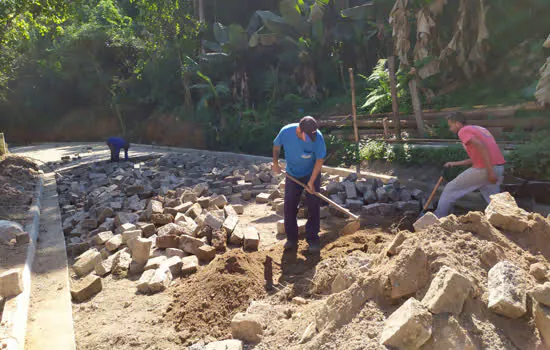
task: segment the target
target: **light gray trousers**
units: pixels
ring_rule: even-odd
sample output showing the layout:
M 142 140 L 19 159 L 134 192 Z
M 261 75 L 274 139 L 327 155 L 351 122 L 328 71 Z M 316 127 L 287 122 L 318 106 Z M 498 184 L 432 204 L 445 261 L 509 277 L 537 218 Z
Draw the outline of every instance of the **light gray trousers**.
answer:
M 444 190 L 439 200 L 438 206 L 434 214 L 440 218 L 447 216 L 452 208 L 455 202 L 467 194 L 479 189 L 486 202 L 489 203 L 491 195 L 496 194 L 500 192 L 500 186 L 503 180 L 504 166 L 494 166 L 494 172 L 498 179 L 497 183 L 493 184 L 488 181 L 487 172 L 485 168 L 470 168 L 460 174 L 445 186 Z

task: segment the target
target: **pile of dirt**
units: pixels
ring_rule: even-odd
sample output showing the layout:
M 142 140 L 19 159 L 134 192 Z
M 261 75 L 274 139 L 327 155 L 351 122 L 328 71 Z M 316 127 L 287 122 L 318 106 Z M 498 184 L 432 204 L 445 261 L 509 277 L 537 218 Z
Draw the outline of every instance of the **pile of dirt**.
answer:
M 232 318 L 236 313 L 245 311 L 251 301 L 265 296 L 264 283 L 264 266 L 265 254 L 259 253 L 246 253 L 240 250 L 232 250 L 226 254 L 219 256 L 206 267 L 190 278 L 181 280 L 174 290 L 174 300 L 167 310 L 169 318 L 173 321 L 181 339 L 184 343 L 193 344 L 200 340 L 225 339 L 231 337 L 230 323 Z
M 441 313 L 432 315 L 431 336 L 421 347 L 410 347 L 424 349 L 545 349 L 544 339 L 534 314 L 536 302 L 528 294 L 525 314 L 517 319 L 500 315 L 489 308 L 489 271 L 500 262 L 507 261 L 517 267 L 525 282 L 519 287 L 524 293 L 549 280 L 550 253 L 544 246 L 550 235 L 550 221 L 537 214 L 525 214 L 530 226 L 522 233 L 508 231 L 503 227 L 495 228 L 483 213 L 473 212 L 463 216 L 450 216 L 437 225 L 415 233 L 403 231 L 396 235 L 363 231 L 339 239 L 325 246 L 322 252 L 322 259 L 313 272 L 310 294 L 305 292 L 306 304 L 286 302 L 296 295 L 289 294 L 284 299 L 274 296 L 263 301 L 273 307 L 248 312 L 257 314 L 265 321 L 263 339 L 254 349 L 288 348 L 293 349 L 385 349 L 380 343 L 389 318 L 407 301 L 413 298 L 422 303 L 436 276 L 444 267 L 449 268 L 468 279 L 472 286 L 468 293 L 460 313 Z M 284 305 L 281 315 L 272 316 L 273 311 Z M 285 317 L 284 313 L 290 313 L 293 317 Z M 547 272 L 537 274 L 534 270 Z M 296 290 L 289 285 L 290 292 Z M 336 250 L 342 255 L 335 255 Z
M 36 164 L 31 161 L 21 157 L 13 156 L 9 156 L 0 160 L 0 219 L 13 220 L 18 221 L 22 220 L 24 215 L 27 211 L 32 201 L 33 192 L 36 184 L 36 179 L 38 168 Z

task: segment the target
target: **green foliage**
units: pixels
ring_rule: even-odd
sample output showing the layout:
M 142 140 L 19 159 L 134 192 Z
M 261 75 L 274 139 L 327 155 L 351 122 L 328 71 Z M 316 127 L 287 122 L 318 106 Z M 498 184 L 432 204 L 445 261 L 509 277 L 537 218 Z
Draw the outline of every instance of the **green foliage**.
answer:
M 370 114 L 389 112 L 392 112 L 392 99 L 389 75 L 389 71 L 386 67 L 387 59 L 380 59 L 374 68 L 372 74 L 368 77 L 360 75 L 367 83 L 367 94 L 365 103 L 360 108 L 367 109 Z M 405 75 L 399 72 L 397 74 L 397 93 L 399 101 L 400 112 L 405 113 L 410 113 L 410 97 L 407 86 L 407 79 Z
M 512 171 L 516 176 L 527 179 L 550 180 L 550 134 L 547 132 L 541 132 L 535 136 L 532 140 L 524 144 L 518 145 L 509 155 Z

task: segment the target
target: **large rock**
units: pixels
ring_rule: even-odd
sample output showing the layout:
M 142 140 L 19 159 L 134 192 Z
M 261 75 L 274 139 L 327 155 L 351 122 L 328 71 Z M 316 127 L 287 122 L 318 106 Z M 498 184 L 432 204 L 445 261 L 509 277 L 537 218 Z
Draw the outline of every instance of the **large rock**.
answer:
M 258 250 L 260 241 L 260 237 L 258 232 L 256 228 L 252 227 L 248 227 L 243 230 L 244 239 L 243 244 L 244 249 L 247 250 Z
M 106 243 L 107 241 L 113 237 L 113 232 L 111 231 L 103 231 L 105 232 L 98 233 L 93 239 L 93 243 L 97 245 L 102 245 Z
M 419 245 L 418 241 L 414 239 L 408 239 L 402 244 L 402 248 L 399 254 L 391 260 L 388 270 L 387 276 L 388 282 L 387 284 L 390 288 L 390 294 L 391 298 L 395 299 L 412 294 L 426 285 L 430 278 L 430 274 L 427 257 L 424 251 Z
M 169 269 L 172 276 L 173 277 L 181 276 L 183 263 L 181 258 L 177 256 L 174 256 L 162 262 L 159 268 L 165 268 Z
M 150 256 L 151 247 L 153 242 L 150 240 L 139 237 L 133 242 L 132 252 L 132 256 L 133 260 L 140 264 L 145 264 L 148 260 Z
M 179 237 L 179 248 L 188 253 L 195 255 L 197 255 L 198 249 L 204 245 L 206 244 L 201 240 L 197 238 L 185 235 L 183 235 Z
M 75 273 L 80 277 L 82 277 L 93 271 L 96 264 L 102 261 L 101 253 L 94 248 L 87 251 L 77 258 L 77 260 L 73 266 Z
M 528 218 L 528 213 L 524 210 L 518 207 L 516 201 L 508 192 L 504 192 L 491 196 L 491 201 L 485 210 L 485 214 L 490 223 L 494 226 L 498 228 L 506 231 L 520 233 L 525 231 L 530 226 Z
M 145 294 L 149 293 L 149 283 L 154 275 L 155 275 L 156 270 L 150 269 L 152 270 L 145 270 L 141 276 L 138 282 L 137 287 L 137 292 Z
M 431 212 L 427 212 L 427 213 L 417 220 L 413 225 L 415 232 L 418 232 L 422 230 L 426 229 L 431 226 L 441 224 L 441 222 L 437 216 Z
M 121 234 L 117 234 L 110 238 L 105 244 L 106 249 L 110 252 L 117 251 L 115 250 L 119 249 L 122 244 L 122 236 Z
M 529 291 L 529 293 L 537 302 L 549 307 L 550 307 L 550 282 L 546 282 L 545 284 L 535 286 L 534 288 Z
M 497 264 L 489 271 L 488 278 L 488 287 L 489 291 L 488 308 L 492 311 L 503 316 L 514 319 L 522 316 L 527 312 L 526 305 L 526 289 L 524 272 L 518 267 L 513 264 L 509 261 L 505 260 Z
M 23 290 L 22 269 L 11 269 L 4 272 L 0 274 L 0 297 L 4 297 L 7 298 L 16 296 L 20 294 Z
M 462 311 L 463 305 L 473 286 L 471 281 L 453 269 L 446 266 L 443 266 L 432 281 L 428 290 L 421 303 L 428 308 L 433 314 L 448 313 L 459 315 Z
M 352 182 L 344 182 L 343 185 L 345 190 L 346 196 L 349 199 L 354 199 L 358 197 L 358 195 L 356 187 L 354 183 Z
M 162 291 L 166 289 L 170 284 L 173 278 L 169 269 L 165 267 L 161 267 L 156 269 L 150 280 L 148 284 L 148 293 L 157 293 Z
M 100 277 L 93 275 L 89 275 L 81 280 L 73 282 L 71 286 L 71 295 L 73 300 L 77 302 L 82 302 L 90 298 L 102 290 L 102 282 Z
M 180 260 L 182 261 L 181 273 L 185 275 L 190 274 L 191 274 L 197 271 L 199 264 L 199 259 L 195 256 L 186 256 L 188 257 L 184 257 Z
M 478 349 L 474 342 L 467 332 L 459 323 L 455 317 L 443 314 L 438 316 L 434 317 L 432 329 L 433 331 L 431 338 L 422 346 L 422 350 L 440 350 L 444 349 L 455 350 L 476 350 Z
M 15 222 L 3 220 L 0 220 L 0 242 L 9 243 L 12 239 L 16 239 L 17 234 L 22 233 L 23 231 L 23 227 L 19 224 Z
M 535 323 L 538 330 L 546 347 L 550 348 L 550 307 L 543 305 L 537 302 L 534 306 L 534 313 Z
M 431 338 L 432 331 L 432 316 L 428 310 L 418 301 L 414 298 L 410 298 L 387 319 L 384 326 L 380 340 L 380 344 L 398 349 L 418 349 Z
M 132 260 L 131 256 L 128 252 L 122 251 L 114 258 L 113 262 L 112 271 L 112 275 L 117 278 L 125 278 L 128 274 Z
M 231 326 L 232 334 L 233 338 L 245 341 L 245 342 L 256 343 L 261 341 L 263 334 L 263 329 L 261 317 L 258 315 L 253 314 L 237 313 L 233 318 L 231 322 Z
M 139 215 L 134 213 L 130 213 L 120 212 L 116 215 L 114 223 L 116 227 L 119 227 L 124 224 L 127 223 L 135 224 L 138 220 L 139 219 Z
M 207 213 L 205 219 L 205 224 L 215 230 L 219 230 L 222 228 L 224 221 L 224 220 L 219 217 L 212 214 L 213 213 Z

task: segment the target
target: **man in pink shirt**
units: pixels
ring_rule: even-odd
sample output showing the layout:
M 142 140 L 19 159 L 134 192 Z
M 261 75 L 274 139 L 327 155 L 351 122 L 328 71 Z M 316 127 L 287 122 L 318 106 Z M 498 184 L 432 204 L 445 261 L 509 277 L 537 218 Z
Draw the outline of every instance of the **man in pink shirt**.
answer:
M 463 114 L 459 112 L 453 112 L 447 118 L 448 124 L 451 131 L 458 134 L 469 157 L 467 160 L 446 163 L 445 167 L 465 166 L 469 165 L 473 166 L 459 175 L 445 187 L 438 204 L 435 214 L 440 218 L 448 215 L 454 203 L 463 196 L 478 189 L 489 204 L 491 195 L 496 194 L 500 192 L 500 185 L 503 179 L 505 160 L 494 138 L 488 130 L 479 126 L 468 125 Z

